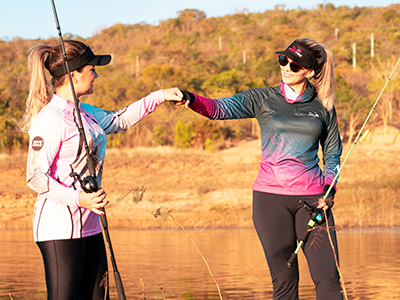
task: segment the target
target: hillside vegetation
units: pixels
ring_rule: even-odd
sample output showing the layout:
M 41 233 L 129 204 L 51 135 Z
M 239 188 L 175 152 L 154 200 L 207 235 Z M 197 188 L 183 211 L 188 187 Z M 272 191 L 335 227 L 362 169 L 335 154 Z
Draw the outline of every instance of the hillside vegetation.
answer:
M 139 24 L 117 24 L 102 31 L 87 39 L 71 34 L 65 34 L 65 39 L 71 38 L 81 40 L 89 45 L 98 54 L 110 54 L 114 57 L 110 66 L 97 68 L 100 77 L 95 84 L 95 94 L 83 100 L 105 109 L 114 110 L 139 99 L 154 90 L 176 86 L 210 97 L 227 96 L 250 88 L 271 85 L 278 85 L 280 81 L 279 66 L 274 52 L 285 48 L 297 37 L 308 37 L 328 45 L 334 53 L 336 66 L 336 105 L 342 134 L 345 141 L 351 141 L 384 85 L 398 58 L 400 46 L 400 4 L 383 7 L 336 7 L 329 3 L 319 5 L 313 10 L 302 9 L 288 10 L 282 5 L 262 13 L 249 13 L 245 11 L 217 18 L 207 18 L 204 12 L 190 9 L 178 12 L 178 17 L 162 21 L 159 25 Z M 147 117 L 130 131 L 109 137 L 110 147 L 163 146 L 190 147 L 204 148 L 210 150 L 219 149 L 243 139 L 253 139 L 258 137 L 258 125 L 250 120 L 211 122 L 191 112 L 168 103 L 157 108 L 155 113 Z M 16 130 L 16 120 L 20 120 L 28 93 L 29 77 L 26 61 L 27 50 L 36 43 L 56 44 L 57 39 L 29 40 L 15 38 L 10 41 L 0 40 L 0 152 L 7 153 L 27 147 L 28 137 Z M 371 120 L 377 124 L 398 126 L 400 114 L 400 79 L 396 70 Z M 356 56 L 353 55 L 353 42 L 356 46 Z M 370 46 L 373 33 L 373 47 Z

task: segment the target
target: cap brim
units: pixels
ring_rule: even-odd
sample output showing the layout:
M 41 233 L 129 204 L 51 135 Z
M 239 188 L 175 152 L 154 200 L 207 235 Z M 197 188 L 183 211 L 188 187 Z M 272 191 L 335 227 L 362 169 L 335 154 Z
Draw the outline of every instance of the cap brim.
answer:
M 291 51 L 286 51 L 287 50 L 283 51 L 278 51 L 274 53 L 278 55 L 282 55 L 286 56 L 291 59 L 296 63 L 301 66 L 305 68 L 311 68 L 313 67 L 307 64 L 306 66 L 304 63 L 304 61 L 300 61 L 298 57 Z
M 282 55 L 286 56 L 291 59 L 296 63 L 301 66 L 305 68 L 313 68 L 313 66 L 307 63 L 306 64 L 306 60 L 300 59 L 299 58 L 295 53 L 286 49 L 287 50 L 282 51 L 278 51 L 274 53 L 278 55 Z
M 286 51 L 287 50 L 283 51 L 278 51 L 274 53 L 278 55 L 283 55 L 288 57 L 294 61 L 295 62 L 299 64 L 298 60 L 299 60 L 297 56 L 292 52 L 290 51 Z M 306 67 L 305 65 L 304 67 Z
M 70 71 L 73 71 L 78 69 L 86 65 L 94 65 L 103 66 L 109 64 L 111 60 L 111 56 L 109 55 L 95 55 L 88 46 L 84 53 L 81 54 L 81 55 L 70 62 L 69 63 Z M 67 69 L 66 71 L 65 65 L 62 66 L 50 72 L 52 76 L 57 77 L 67 74 Z
M 109 64 L 111 60 L 111 56 L 109 55 L 96 55 L 91 61 L 86 64 L 91 65 L 95 65 L 102 66 L 107 65 Z

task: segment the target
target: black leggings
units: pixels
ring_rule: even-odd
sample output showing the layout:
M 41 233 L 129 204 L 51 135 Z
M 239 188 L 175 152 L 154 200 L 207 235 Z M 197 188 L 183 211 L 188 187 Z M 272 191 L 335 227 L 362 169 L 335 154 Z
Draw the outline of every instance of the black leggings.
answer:
M 37 243 L 43 256 L 45 271 L 48 300 L 104 300 L 107 292 L 106 299 L 109 299 L 108 290 L 108 277 L 107 260 L 103 237 L 101 233 L 94 236 L 79 239 L 57 240 L 46 241 Z
M 297 259 L 291 268 L 286 267 L 286 263 L 297 246 L 297 242 L 303 235 L 310 217 L 309 213 L 299 204 L 299 200 L 303 200 L 312 205 L 316 204 L 321 195 L 303 196 L 286 196 L 253 191 L 253 221 L 264 250 L 270 270 L 273 287 L 273 300 L 298 300 L 298 292 L 299 273 Z M 315 225 L 302 248 L 308 263 L 309 268 L 316 290 L 316 300 L 343 300 L 342 296 L 339 275 L 335 262 L 333 252 L 329 242 L 325 223 L 321 225 Z M 331 229 L 334 225 L 334 220 L 330 208 L 327 212 L 328 223 Z M 335 231 L 330 229 L 330 232 L 337 255 L 337 241 Z

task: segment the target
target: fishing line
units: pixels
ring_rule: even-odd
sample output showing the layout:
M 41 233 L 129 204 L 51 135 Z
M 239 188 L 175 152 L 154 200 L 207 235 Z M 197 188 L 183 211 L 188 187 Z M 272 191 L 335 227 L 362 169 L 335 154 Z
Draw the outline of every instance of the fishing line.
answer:
M 346 156 L 344 160 L 325 195 L 324 196 L 323 201 L 325 202 L 331 189 L 333 188 L 333 184 L 335 183 L 349 156 L 355 145 L 361 143 L 368 135 L 372 126 L 376 119 L 376 117 L 372 123 L 366 131 L 362 134 L 363 131 L 378 103 L 382 95 L 393 75 L 396 69 L 400 62 L 400 56 L 393 69 L 379 95 L 371 109 L 360 130 Z M 346 290 L 344 285 L 344 281 L 339 267 L 338 262 L 336 255 L 335 250 L 330 233 L 329 228 L 328 219 L 326 222 L 326 227 L 328 236 L 332 249 L 336 264 L 340 277 L 341 284 L 343 289 L 343 294 L 346 300 L 347 296 Z M 326 208 L 324 212 L 326 218 Z
M 72 93 L 78 118 L 78 128 L 84 143 L 87 156 L 87 164 L 89 175 L 82 180 L 77 173 L 71 173 L 70 176 L 78 179 L 84 192 L 89 193 L 95 192 L 99 190 L 99 187 L 97 182 L 93 159 L 90 153 L 83 125 L 79 104 L 79 100 L 77 99 L 72 79 L 69 63 L 66 52 L 63 38 L 54 0 L 51 0 L 55 21 L 65 62 L 65 66 L 69 79 Z M 114 254 L 108 229 L 108 224 L 104 208 L 100 208 L 104 215 L 100 215 L 100 218 L 108 248 L 110 257 L 112 264 L 114 273 L 114 277 L 118 294 L 118 298 L 124 300 L 126 299 L 120 275 L 118 271 Z
M 400 56 L 399 58 L 386 82 L 374 104 L 371 109 L 362 126 L 357 135 L 342 164 L 339 169 L 330 186 L 323 198 L 324 203 L 334 185 L 334 184 L 338 178 L 347 160 L 355 145 L 365 139 L 368 134 L 369 134 L 370 130 L 370 127 L 362 136 L 362 140 L 360 137 L 363 131 L 378 103 L 382 95 L 393 75 L 396 69 L 400 62 Z
M 383 103 L 381 102 L 377 111 L 376 112 L 375 117 L 369 126 L 369 127 L 360 138 L 356 144 L 357 145 L 363 141 L 369 134 L 373 125 L 378 117 L 380 111 L 383 105 Z M 394 72 L 392 72 L 391 76 L 392 76 Z
M 293 264 L 297 257 L 298 252 L 304 243 L 316 223 L 320 224 L 321 217 L 321 213 L 323 213 L 326 220 L 326 227 L 328 236 L 332 249 L 334 255 L 335 261 L 339 274 L 344 296 L 346 300 L 347 298 L 346 290 L 345 288 L 343 279 L 338 263 L 336 255 L 335 250 L 329 230 L 329 226 L 326 211 L 329 208 L 326 206 L 322 209 L 318 209 L 310 207 L 300 200 L 300 203 L 304 203 L 304 207 L 310 214 L 310 219 L 307 225 L 306 229 L 295 250 L 292 254 L 287 263 L 286 262 L 287 267 L 291 268 Z M 357 135 L 342 164 L 339 168 L 337 173 L 321 201 L 325 202 L 329 194 L 332 189 L 334 184 L 337 180 L 347 160 L 355 145 L 356 145 L 363 141 L 367 137 L 370 132 L 371 126 L 375 122 L 375 118 L 369 128 L 362 134 L 363 131 L 378 103 L 382 95 L 393 75 L 396 69 L 400 62 L 400 56 L 385 84 L 370 111 Z

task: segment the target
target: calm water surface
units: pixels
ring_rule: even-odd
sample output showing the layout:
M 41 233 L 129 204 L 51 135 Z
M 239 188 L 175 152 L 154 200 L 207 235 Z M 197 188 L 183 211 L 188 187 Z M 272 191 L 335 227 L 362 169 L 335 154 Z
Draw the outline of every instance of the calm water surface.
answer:
M 209 273 L 205 264 L 192 242 L 182 230 L 139 231 L 121 230 L 111 230 L 110 233 L 119 271 L 122 277 L 127 299 L 142 299 L 142 290 L 147 300 L 158 299 L 219 299 L 217 288 Z M 338 234 L 341 269 L 344 278 L 348 299 L 400 299 L 400 228 L 395 228 L 341 230 Z M 220 288 L 224 299 L 272 299 L 272 287 L 268 269 L 260 243 L 254 229 L 214 229 L 187 231 L 207 261 Z M 0 299 L 46 299 L 43 265 L 40 253 L 32 238 L 31 231 L 8 230 L 0 232 Z M 300 267 L 300 299 L 315 299 L 314 287 L 309 275 L 304 257 L 301 253 L 299 257 Z M 110 281 L 111 299 L 118 299 L 112 275 Z

